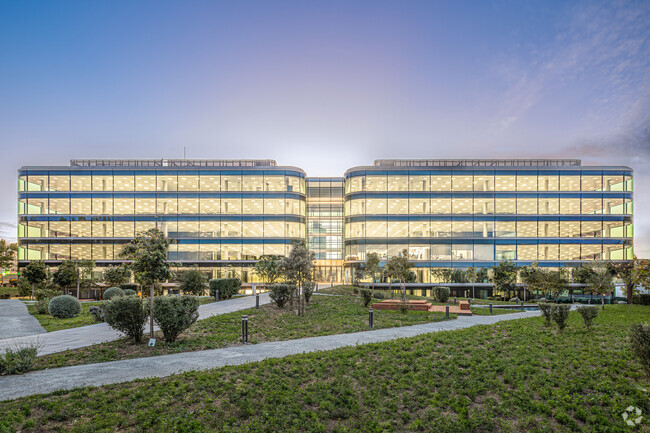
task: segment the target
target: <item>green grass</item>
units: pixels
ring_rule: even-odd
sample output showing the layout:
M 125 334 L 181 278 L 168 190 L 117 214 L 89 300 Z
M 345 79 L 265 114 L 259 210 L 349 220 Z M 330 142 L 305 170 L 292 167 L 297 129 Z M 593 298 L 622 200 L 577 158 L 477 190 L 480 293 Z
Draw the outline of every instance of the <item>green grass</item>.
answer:
M 212 317 L 197 322 L 173 343 L 165 343 L 160 332 L 156 333 L 157 343 L 153 348 L 145 344 L 135 345 L 123 339 L 39 357 L 36 365 L 36 369 L 51 368 L 69 365 L 84 364 L 191 351 L 220 348 L 240 344 L 242 315 L 247 315 L 249 322 L 249 343 L 256 343 L 362 331 L 368 330 L 368 309 L 363 306 L 360 298 L 313 295 L 304 317 L 296 315 L 295 311 L 280 309 L 273 305 L 265 305 L 256 310 L 254 308 Z M 374 329 L 404 326 L 445 320 L 445 313 L 416 312 L 412 311 L 406 314 L 396 311 L 381 310 L 374 313 Z
M 599 316 L 592 331 L 586 330 L 577 313 L 571 313 L 569 324 L 563 335 L 543 326 L 542 318 L 532 318 L 456 331 L 442 332 L 389 342 L 294 356 L 238 366 L 95 388 L 84 388 L 0 403 L 0 431 L 38 431 L 107 432 L 111 431 L 382 432 L 422 431 L 449 432 L 603 432 L 650 431 L 647 417 L 650 412 L 650 381 L 642 376 L 640 365 L 629 350 L 627 336 L 631 323 L 648 320 L 649 308 L 638 306 L 612 306 Z M 623 423 L 621 414 L 629 405 L 641 408 L 645 418 L 640 428 L 630 429 Z
M 55 331 L 89 325 L 97 323 L 94 318 L 89 312 L 89 306 L 99 306 L 101 302 L 85 302 L 81 304 L 81 310 L 79 315 L 71 318 L 64 319 L 56 318 L 48 314 L 37 314 L 37 305 L 27 305 L 28 310 L 48 332 Z

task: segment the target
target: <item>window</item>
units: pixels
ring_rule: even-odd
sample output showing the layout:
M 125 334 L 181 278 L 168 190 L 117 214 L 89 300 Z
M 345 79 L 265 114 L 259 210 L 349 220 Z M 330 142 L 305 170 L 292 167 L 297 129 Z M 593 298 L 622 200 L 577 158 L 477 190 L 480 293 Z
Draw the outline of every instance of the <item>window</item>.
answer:
M 447 192 L 451 191 L 451 176 L 445 175 L 431 175 L 431 191 Z
M 409 176 L 405 174 L 406 175 L 388 175 L 388 191 L 408 191 L 409 185 Z
M 408 221 L 388 221 L 388 237 L 397 238 L 408 237 Z
M 514 173 L 510 175 L 495 175 L 495 191 L 516 191 L 516 177 Z
M 157 190 L 160 192 L 173 192 L 178 190 L 178 178 L 176 173 L 158 172 L 157 178 L 156 183 L 157 181 Z
M 443 214 L 447 215 L 451 214 L 451 198 L 431 198 L 431 214 Z
M 559 191 L 559 175 L 540 175 L 538 178 L 538 190 L 547 192 L 548 191 Z
M 555 221 L 539 221 L 538 226 L 538 237 L 559 237 L 559 222 Z
M 429 182 L 430 178 L 429 175 L 411 175 L 409 178 L 409 191 L 429 191 Z
M 91 175 L 75 175 L 73 174 L 70 178 L 71 191 L 91 191 Z
M 397 214 L 404 215 L 409 215 L 409 203 L 408 199 L 388 199 L 387 204 L 388 202 L 388 212 L 386 213 L 393 215 Z
M 516 260 L 516 245 L 495 245 L 495 258 L 497 261 L 510 260 Z
M 495 214 L 515 214 L 516 210 L 516 199 L 512 198 L 495 198 Z
M 534 261 L 538 259 L 537 255 L 537 251 L 538 245 L 517 245 L 517 260 Z
M 517 191 L 524 192 L 532 192 L 537 191 L 538 183 L 538 179 L 536 174 L 526 174 L 522 175 L 520 173 L 517 177 Z
M 156 191 L 157 186 L 156 179 L 156 175 L 135 175 L 135 191 Z
M 429 214 L 429 198 L 409 198 L 409 214 Z
M 386 175 L 372 175 L 370 174 L 366 176 L 366 191 L 386 191 L 387 187 L 386 182 Z
M 474 174 L 474 191 L 494 191 L 494 176 L 490 175 L 478 175 Z
M 452 185 L 453 191 L 472 191 L 473 187 L 473 176 L 470 174 L 457 174 L 452 176 Z
M 537 237 L 538 232 L 537 221 L 517 221 L 517 237 Z

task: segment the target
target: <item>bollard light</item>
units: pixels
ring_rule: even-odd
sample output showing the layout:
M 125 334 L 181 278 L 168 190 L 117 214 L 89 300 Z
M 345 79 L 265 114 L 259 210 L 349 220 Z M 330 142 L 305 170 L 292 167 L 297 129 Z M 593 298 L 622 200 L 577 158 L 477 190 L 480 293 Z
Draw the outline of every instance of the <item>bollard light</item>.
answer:
M 449 304 L 446 304 L 446 319 L 449 320 Z
M 248 319 L 246 315 L 242 315 L 242 343 L 247 345 L 248 341 Z
M 490 314 L 493 314 L 493 308 L 492 303 L 489 303 L 489 308 Z
M 215 301 L 219 301 L 219 290 L 217 289 L 215 289 Z
M 254 308 L 259 309 L 259 294 L 256 294 L 256 307 Z
M 374 312 L 372 308 L 370 308 L 369 311 L 369 325 L 370 329 L 373 329 L 374 327 Z
M 523 313 L 524 309 L 524 303 L 525 302 L 521 301 L 521 310 Z

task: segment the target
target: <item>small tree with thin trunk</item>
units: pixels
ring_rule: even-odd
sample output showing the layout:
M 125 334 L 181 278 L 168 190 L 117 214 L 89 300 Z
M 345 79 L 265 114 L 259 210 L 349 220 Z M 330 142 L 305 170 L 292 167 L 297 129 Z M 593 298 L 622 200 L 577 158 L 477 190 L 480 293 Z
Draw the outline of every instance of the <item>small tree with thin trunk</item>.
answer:
M 262 255 L 254 267 L 253 271 L 261 280 L 267 290 L 269 285 L 273 284 L 281 278 L 282 274 L 280 265 L 284 257 L 277 255 Z
M 608 266 L 612 273 L 613 274 L 622 280 L 626 287 L 626 296 L 628 304 L 632 304 L 634 295 L 637 289 L 637 286 L 641 285 L 646 287 L 650 286 L 650 262 L 646 259 L 638 259 L 635 257 L 633 261 L 615 262 L 609 262 Z
M 516 281 L 518 269 L 517 265 L 510 261 L 504 260 L 496 266 L 492 267 L 493 270 L 491 279 L 495 291 L 502 293 L 508 292 L 508 299 L 512 290 L 516 290 Z
M 615 287 L 613 279 L 614 277 L 611 269 L 606 262 L 598 261 L 587 263 L 586 267 L 591 271 L 586 279 L 587 285 L 586 289 L 592 294 L 601 294 L 604 306 L 604 294 L 615 290 Z
M 116 265 L 110 266 L 103 271 L 102 278 L 103 282 L 104 282 L 110 286 L 119 286 L 128 282 L 131 276 L 131 272 L 128 266 L 123 264 L 124 265 Z
M 401 290 L 402 312 L 407 313 L 406 292 L 405 283 L 409 275 L 410 269 L 413 265 L 408 259 L 407 250 L 405 249 L 400 256 L 393 256 L 388 259 L 386 266 L 386 270 L 389 276 L 399 279 Z
M 379 273 L 381 269 L 380 264 L 380 257 L 378 253 L 372 252 L 367 254 L 365 266 L 366 270 L 370 275 L 372 279 L 372 289 L 373 293 L 376 281 L 376 277 L 377 273 Z
M 298 314 L 304 315 L 304 308 L 305 300 L 303 292 L 303 286 L 306 281 L 310 281 L 313 267 L 314 253 L 309 251 L 304 241 L 300 240 L 293 247 L 288 257 L 283 258 L 280 265 L 280 269 L 286 280 L 296 285 L 298 293 Z
M 467 281 L 472 284 L 472 298 L 475 298 L 475 288 L 474 284 L 476 283 L 477 275 L 477 271 L 475 267 L 468 267 L 465 273 Z
M 150 285 L 150 338 L 153 338 L 153 329 L 154 319 L 153 310 L 154 288 L 156 283 L 169 279 L 172 275 L 170 268 L 170 264 L 167 260 L 167 253 L 170 242 L 161 231 L 156 228 L 152 228 L 142 233 L 138 233 L 133 241 L 125 245 L 123 249 L 120 253 L 120 257 L 130 260 L 130 267 L 136 274 L 141 282 Z
M 1 239 L 0 242 L 0 270 L 6 270 L 11 268 L 14 263 L 14 257 L 17 250 L 17 244 L 15 243 L 10 244 L 5 241 L 7 240 Z

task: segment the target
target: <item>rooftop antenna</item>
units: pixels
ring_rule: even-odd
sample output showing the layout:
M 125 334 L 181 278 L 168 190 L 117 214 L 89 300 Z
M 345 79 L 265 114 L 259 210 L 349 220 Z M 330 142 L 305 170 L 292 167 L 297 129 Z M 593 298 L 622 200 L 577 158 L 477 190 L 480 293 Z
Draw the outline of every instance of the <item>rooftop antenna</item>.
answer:
M 186 148 L 185 145 L 183 149 L 184 153 L 183 159 L 186 159 Z

